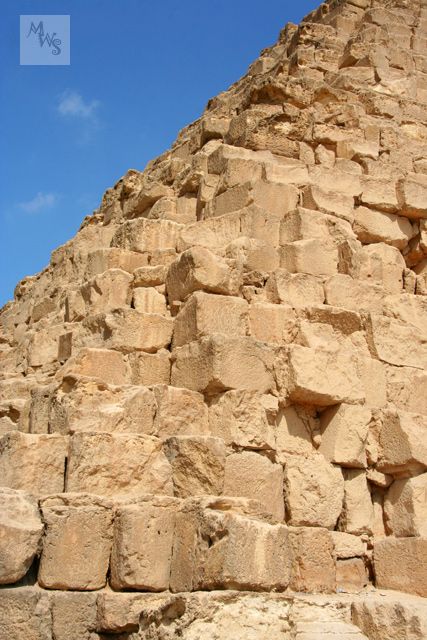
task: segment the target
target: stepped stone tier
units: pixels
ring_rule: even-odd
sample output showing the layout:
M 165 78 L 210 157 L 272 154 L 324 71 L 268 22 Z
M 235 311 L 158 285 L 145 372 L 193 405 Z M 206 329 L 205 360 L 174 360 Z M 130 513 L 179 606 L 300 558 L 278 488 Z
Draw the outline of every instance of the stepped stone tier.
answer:
M 296 25 L 288 24 L 237 84 L 210 101 L 202 117 L 181 132 L 174 146 L 140 172 L 131 170 L 105 193 L 99 209 L 85 219 L 75 238 L 53 252 L 48 268 L 18 284 L 14 299 L 0 313 L 0 640 L 168 640 L 172 639 L 403 640 L 427 639 L 427 57 L 427 0 L 330 0 Z

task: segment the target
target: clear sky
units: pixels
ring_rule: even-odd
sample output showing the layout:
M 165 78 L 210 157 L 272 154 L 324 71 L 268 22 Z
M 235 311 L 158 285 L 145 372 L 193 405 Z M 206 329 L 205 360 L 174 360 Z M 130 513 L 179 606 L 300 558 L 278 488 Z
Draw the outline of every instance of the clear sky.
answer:
M 105 189 L 113 184 L 130 168 L 142 170 L 148 161 L 168 148 L 182 127 L 199 117 L 209 99 L 241 77 L 262 49 L 274 43 L 285 22 L 297 22 L 319 4 L 321 0 L 153 0 L 1 0 L 0 20 L 0 306 L 13 297 L 15 284 L 25 276 L 40 271 L 49 261 L 51 251 L 75 234 L 83 218 L 97 207 Z M 69 14 L 71 18 L 71 66 L 19 66 L 19 15 Z

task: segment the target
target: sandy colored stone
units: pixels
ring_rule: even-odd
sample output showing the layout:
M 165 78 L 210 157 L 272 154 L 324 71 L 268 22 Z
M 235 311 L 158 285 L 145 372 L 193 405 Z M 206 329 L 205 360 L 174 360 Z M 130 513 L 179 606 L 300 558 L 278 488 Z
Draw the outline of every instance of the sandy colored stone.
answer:
M 427 218 L 427 212 L 426 202 L 427 196 L 427 179 L 425 175 L 412 173 L 399 182 L 397 190 L 398 197 L 401 208 L 401 214 L 411 219 Z
M 423 538 L 397 538 L 389 537 L 374 543 L 374 566 L 376 583 L 376 587 L 397 590 L 426 597 L 427 591 L 427 540 Z
M 297 321 L 295 312 L 292 307 L 284 304 L 255 303 L 250 305 L 249 310 L 249 327 L 250 335 L 259 341 L 281 345 L 290 342 L 295 336 L 297 332 Z
M 188 389 L 164 385 L 154 385 L 153 390 L 156 402 L 156 408 L 154 422 L 154 434 L 162 438 L 177 435 L 209 435 L 209 431 L 208 408 L 204 401 L 203 395 Z
M 161 349 L 155 353 L 139 352 L 130 353 L 128 357 L 130 382 L 136 385 L 154 385 L 161 384 L 170 385 L 171 363 L 170 361 L 171 355 L 169 351 L 165 349 Z
M 183 252 L 177 260 L 171 264 L 166 279 L 166 289 L 170 302 L 174 300 L 183 300 L 190 294 L 198 290 L 203 290 L 207 292 L 235 296 L 238 292 L 241 281 L 241 267 L 233 260 L 227 260 L 217 256 L 207 249 L 199 246 Z
M 226 460 L 223 493 L 228 496 L 239 496 L 258 500 L 264 507 L 266 511 L 271 513 L 277 521 L 282 521 L 284 517 L 283 472 L 281 465 L 271 462 L 267 456 L 255 452 L 243 451 L 228 456 Z
M 168 438 L 164 444 L 164 451 L 172 469 L 172 478 L 175 496 L 179 498 L 186 498 L 201 495 L 218 495 L 223 492 L 224 482 L 224 470 L 226 462 L 226 451 L 224 441 L 220 438 L 205 436 L 188 436 L 182 435 Z
M 289 537 L 292 550 L 292 572 L 290 586 L 292 590 L 297 592 L 334 593 L 336 588 L 335 573 L 335 562 L 333 554 L 334 549 L 330 532 L 323 528 L 317 527 L 290 527 L 289 532 Z
M 280 266 L 291 273 L 300 273 L 323 277 L 332 275 L 338 272 L 338 249 L 331 244 L 322 246 L 317 239 L 304 239 L 288 243 L 282 244 L 280 252 Z
M 396 190 L 396 185 L 392 179 L 364 176 L 362 181 L 363 189 L 360 200 L 363 205 L 386 212 L 396 212 L 398 205 Z M 375 216 L 375 211 L 372 212 Z
M 380 360 L 389 364 L 400 366 L 406 366 L 421 369 L 425 369 L 427 365 L 427 348 L 425 339 L 414 330 L 413 326 L 400 322 L 389 317 L 372 314 L 367 325 L 367 335 L 374 354 Z
M 110 581 L 113 589 L 133 589 L 143 591 L 160 591 L 169 589 L 169 579 L 175 521 L 175 513 L 179 502 L 171 498 L 162 498 L 158 497 L 151 500 L 137 502 L 129 505 L 118 506 L 115 511 L 113 534 L 113 543 L 111 557 L 111 574 Z
M 362 247 L 359 253 L 360 265 L 359 274 L 359 278 L 381 286 L 387 294 L 395 294 L 402 293 L 403 285 L 403 275 L 405 268 L 405 262 L 400 252 L 396 247 L 388 245 L 383 242 L 376 242 L 372 244 Z
M 106 341 L 106 346 L 127 353 L 140 350 L 152 353 L 169 346 L 172 338 L 173 324 L 173 320 L 169 317 L 156 313 L 141 313 L 133 309 L 126 310 L 118 310 L 101 318 L 101 327 L 108 337 Z
M 306 209 L 314 209 L 327 214 L 335 215 L 339 218 L 346 220 L 351 223 L 354 217 L 353 211 L 354 207 L 354 198 L 346 194 L 335 192 L 333 189 L 327 190 L 315 185 L 309 185 L 302 191 L 303 205 Z
M 107 496 L 146 493 L 173 495 L 171 468 L 162 450 L 161 441 L 151 436 L 130 434 L 88 433 L 79 433 L 71 437 L 65 489 L 69 492 L 87 492 Z
M 344 483 L 344 494 L 343 509 L 339 523 L 339 530 L 356 535 L 360 535 L 364 533 L 371 533 L 373 528 L 374 514 L 374 509 L 365 470 L 351 469 L 343 469 Z
M 387 295 L 380 284 L 365 280 L 357 280 L 348 275 L 340 273 L 327 279 L 325 283 L 325 289 L 326 303 L 330 305 L 356 311 L 371 311 L 379 313 L 382 311 L 382 300 Z
M 165 296 L 160 293 L 153 287 L 139 287 L 134 290 L 132 300 L 133 308 L 140 313 L 157 314 L 168 316 Z
M 427 467 L 427 448 L 425 444 L 426 416 L 409 412 L 397 411 L 391 408 L 382 412 L 379 436 L 379 456 L 377 468 L 384 473 L 414 475 L 424 471 Z
M 31 495 L 25 492 L 1 487 L 0 492 L 0 584 L 12 584 L 20 580 L 28 571 L 34 558 L 40 549 L 40 544 L 43 531 L 43 527 L 36 499 Z
M 381 591 L 377 593 L 368 593 L 352 600 L 352 620 L 368 637 L 377 640 L 388 640 L 393 637 L 400 637 L 406 640 L 423 640 L 427 632 L 427 604 L 424 599 L 406 594 Z
M 209 428 L 212 435 L 222 438 L 227 445 L 233 445 L 250 449 L 275 449 L 275 434 L 274 423 L 278 408 L 277 398 L 271 395 L 263 394 L 253 391 L 231 390 L 212 398 L 209 405 Z
M 399 249 L 405 248 L 413 235 L 413 231 L 412 226 L 406 218 L 390 213 L 377 211 L 363 207 L 359 207 L 355 209 L 355 216 L 353 228 L 359 240 L 364 244 L 384 242 Z
M 277 417 L 276 440 L 276 449 L 279 461 L 284 462 L 290 454 L 295 454 L 300 455 L 309 454 L 314 451 L 313 437 L 318 430 L 318 422 L 314 416 L 313 412 L 302 406 L 296 406 L 281 408 Z
M 174 350 L 171 379 L 174 386 L 184 387 L 197 391 L 212 394 L 231 389 L 239 389 L 253 391 L 268 392 L 273 386 L 272 368 L 273 364 L 273 353 L 267 346 L 248 337 L 232 337 L 219 334 L 214 335 L 190 343 Z
M 119 385 L 129 383 L 130 372 L 122 354 L 116 351 L 106 349 L 90 348 L 82 348 L 77 355 L 70 358 L 60 371 L 62 376 L 71 375 L 93 377 L 98 378 L 105 383 Z
M 344 497 L 344 483 L 340 469 L 327 462 L 320 454 L 315 453 L 308 456 L 289 456 L 284 467 L 284 479 L 287 522 L 293 526 L 315 526 L 334 529 L 341 511 Z
M 112 541 L 112 504 L 97 496 L 67 493 L 61 495 L 46 497 L 41 503 L 42 516 L 46 526 L 38 576 L 39 584 L 45 588 L 65 590 L 71 589 L 89 591 L 105 587 Z
M 365 447 L 368 434 L 368 428 L 371 417 L 370 410 L 360 405 L 349 405 L 343 404 L 328 409 L 321 413 L 320 424 L 322 435 L 319 451 L 329 461 L 345 467 L 366 467 L 366 456 Z
M 52 640 L 52 616 L 50 608 L 50 600 L 49 593 L 29 587 L 18 588 L 1 589 L 0 596 L 1 603 L 0 612 L 0 628 L 5 639 L 9 640 L 19 640 L 23 638 L 30 640 Z
M 405 537 L 416 536 L 427 537 L 427 472 L 416 477 L 398 480 L 395 480 L 388 490 L 384 502 L 384 513 L 387 531 L 392 535 L 396 537 Z
M 120 269 L 111 269 L 96 276 L 90 281 L 84 284 L 80 291 L 83 300 L 87 311 L 91 313 L 105 312 L 112 310 L 129 306 L 130 302 L 130 285 L 132 278 L 130 274 Z M 70 308 L 67 312 L 70 313 Z M 69 318 L 70 322 L 73 319 Z
M 332 531 L 330 533 L 334 546 L 335 555 L 339 559 L 344 559 L 362 557 L 365 553 L 365 546 L 360 536 L 354 535 L 339 531 Z
M 266 284 L 266 294 L 269 301 L 273 303 L 283 303 L 295 307 L 305 306 L 308 299 L 313 304 L 323 304 L 325 297 L 322 284 L 320 280 L 314 276 L 302 273 L 290 273 L 284 269 L 278 269 L 271 274 Z
M 76 637 L 80 640 L 93 640 L 93 630 L 97 625 L 97 594 L 93 592 L 64 592 L 56 591 L 53 596 L 51 602 L 52 628 L 53 637 L 57 640 L 69 640 L 70 637 Z
M 176 246 L 178 235 L 182 225 L 176 223 L 168 220 L 149 220 L 144 218 L 140 218 L 135 220 L 130 220 L 119 227 L 112 239 L 111 246 L 131 251 L 141 252 L 170 249 L 174 249 Z
M 131 274 L 134 270 L 147 264 L 146 256 L 136 252 L 120 249 L 116 247 L 110 248 L 98 249 L 89 253 L 87 261 L 87 267 L 86 274 L 89 280 L 98 274 L 101 274 L 111 269 L 118 269 Z
M 11 432 L 0 438 L 0 486 L 29 492 L 36 496 L 63 491 L 64 487 L 65 466 L 68 444 L 68 438 L 60 435 L 36 435 L 17 432 Z
M 246 301 L 241 298 L 209 294 L 199 291 L 192 294 L 180 310 L 174 322 L 173 343 L 173 349 L 187 343 L 215 333 L 236 336 L 244 336 L 247 332 L 247 323 L 248 305 Z
M 338 592 L 357 593 L 363 590 L 368 583 L 368 578 L 365 566 L 363 560 L 360 558 L 351 558 L 347 559 L 338 559 L 336 565 L 336 587 Z

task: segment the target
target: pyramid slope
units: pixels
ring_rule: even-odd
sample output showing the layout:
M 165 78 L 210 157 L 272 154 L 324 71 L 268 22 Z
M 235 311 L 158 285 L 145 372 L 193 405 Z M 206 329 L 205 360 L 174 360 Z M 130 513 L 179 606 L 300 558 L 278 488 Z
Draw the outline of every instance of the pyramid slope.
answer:
M 427 405 L 426 401 L 427 321 L 427 0 L 335 0 L 324 3 L 297 26 L 289 23 L 236 84 L 210 101 L 202 117 L 180 132 L 172 148 L 139 172 L 131 170 L 106 192 L 98 210 L 85 219 L 75 238 L 53 252 L 48 268 L 17 285 L 15 299 L 0 311 L 0 579 L 0 626 L 9 638 L 165 638 L 227 637 L 235 629 L 235 637 L 340 638 L 427 638 Z

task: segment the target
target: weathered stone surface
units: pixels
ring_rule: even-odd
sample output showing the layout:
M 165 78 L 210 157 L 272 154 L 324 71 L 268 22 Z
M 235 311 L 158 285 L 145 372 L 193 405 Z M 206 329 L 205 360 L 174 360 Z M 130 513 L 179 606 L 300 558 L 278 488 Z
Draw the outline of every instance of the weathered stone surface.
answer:
M 427 540 L 423 538 L 397 538 L 389 537 L 374 544 L 374 564 L 376 583 L 377 587 L 398 590 L 426 597 L 427 591 Z
M 172 477 L 175 496 L 181 498 L 202 495 L 219 495 L 223 492 L 224 482 L 224 471 L 226 460 L 226 451 L 224 441 L 220 438 L 205 436 L 175 436 L 167 439 L 164 445 L 165 454 L 170 463 L 172 470 Z
M 295 311 L 290 306 L 282 304 L 256 303 L 250 305 L 249 310 L 249 330 L 251 336 L 260 341 L 279 345 L 291 342 L 297 333 L 297 323 Z
M 86 492 L 108 496 L 144 493 L 173 495 L 171 468 L 162 450 L 161 441 L 151 436 L 145 435 L 96 433 L 78 433 L 71 438 L 65 490 L 69 492 Z
M 209 427 L 208 408 L 204 401 L 203 395 L 194 391 L 187 389 L 164 385 L 154 385 L 153 390 L 156 402 L 156 407 L 154 421 L 154 430 L 153 434 L 161 438 L 165 438 L 171 436 L 209 435 L 210 432 Z
M 291 406 L 280 409 L 277 417 L 276 438 L 276 448 L 278 459 L 282 462 L 286 461 L 288 455 L 293 454 L 302 455 L 314 452 L 314 443 L 313 439 L 318 429 L 318 422 L 314 416 L 314 412 L 302 406 Z
M 170 249 L 174 249 L 176 246 L 179 232 L 182 226 L 172 221 L 166 220 L 150 220 L 142 218 L 126 222 L 118 229 L 112 239 L 111 246 L 131 251 L 141 252 Z
M 164 384 L 169 385 L 171 373 L 171 354 L 167 349 L 162 349 L 153 354 L 145 352 L 134 352 L 128 355 L 130 383 L 137 385 L 151 385 Z
M 69 493 L 44 498 L 41 502 L 41 509 L 46 528 L 38 576 L 39 583 L 42 587 L 53 589 L 95 590 L 105 586 L 112 541 L 112 504 L 95 495 Z
M 239 389 L 253 391 L 268 392 L 273 386 L 272 370 L 273 366 L 273 353 L 267 346 L 248 337 L 232 337 L 214 334 L 198 341 L 194 341 L 174 351 L 175 359 L 172 366 L 171 380 L 173 385 L 187 388 L 197 391 L 212 394 L 231 389 Z
M 382 592 L 363 595 L 352 600 L 352 620 L 368 637 L 377 640 L 388 640 L 393 637 L 400 637 L 405 640 L 422 640 L 427 633 L 427 603 L 423 599 L 405 594 L 381 591 Z
M 313 304 L 323 304 L 325 296 L 321 280 L 312 275 L 301 273 L 296 274 L 290 273 L 284 269 L 279 269 L 272 273 L 266 284 L 266 293 L 270 302 L 275 303 L 284 303 L 294 307 L 306 306 L 308 300 Z
M 336 588 L 334 551 L 330 532 L 320 527 L 300 527 L 296 528 L 290 527 L 289 536 L 292 549 L 292 570 L 290 588 L 298 592 L 319 592 L 334 593 Z
M 99 379 L 106 383 L 120 385 L 129 382 L 130 373 L 127 365 L 121 353 L 106 349 L 86 348 L 80 350 L 78 354 L 69 359 L 61 370 L 61 376 L 69 375 L 94 377 Z
M 320 425 L 322 436 L 319 452 L 323 454 L 325 458 L 334 463 L 346 467 L 366 467 L 366 456 L 365 447 L 368 434 L 368 428 L 371 417 L 371 411 L 363 406 L 342 404 L 322 412 L 320 419 Z
M 36 499 L 31 494 L 6 488 L 0 488 L 0 584 L 12 584 L 20 580 L 28 571 L 34 558 L 40 549 L 43 527 Z
M 50 608 L 50 598 L 48 593 L 29 587 L 2 589 L 0 593 L 1 604 L 0 611 L 0 628 L 5 639 L 16 640 L 23 638 L 34 640 L 52 640 L 52 616 Z
M 133 308 L 140 313 L 154 314 L 158 314 L 167 316 L 168 314 L 165 296 L 160 293 L 153 287 L 138 287 L 133 291 L 132 304 Z
M 263 506 L 266 512 L 270 512 L 276 520 L 282 521 L 284 517 L 283 474 L 282 465 L 271 462 L 267 456 L 252 452 L 243 451 L 229 455 L 226 461 L 223 493 L 227 496 L 239 496 L 258 500 Z
M 413 478 L 395 480 L 387 492 L 384 503 L 384 511 L 386 527 L 389 533 L 396 537 L 403 537 L 416 536 L 427 537 L 427 472 L 421 475 Z
M 339 531 L 332 531 L 330 533 L 334 546 L 335 554 L 337 558 L 342 559 L 361 557 L 365 554 L 365 547 L 363 542 L 359 536 L 354 535 Z
M 427 212 L 426 202 L 427 194 L 427 179 L 425 175 L 411 173 L 406 179 L 402 179 L 399 183 L 397 192 L 402 215 L 412 219 L 427 218 Z
M 115 589 L 132 589 L 144 591 L 160 591 L 169 589 L 169 579 L 175 521 L 175 514 L 178 507 L 178 501 L 172 498 L 158 497 L 144 501 L 137 501 L 133 504 L 118 506 L 115 511 L 111 560 L 111 586 Z
M 70 637 L 76 637 L 80 640 L 93 640 L 100 637 L 92 631 L 97 627 L 97 594 L 92 592 L 64 592 L 56 591 L 51 599 L 52 633 L 55 640 L 69 640 Z
M 37 435 L 12 432 L 7 434 L 0 439 L 0 486 L 18 490 L 23 490 L 36 495 L 44 495 L 64 490 L 65 461 L 68 445 L 68 438 L 60 435 Z
M 374 509 L 365 471 L 356 469 L 343 469 L 344 481 L 344 493 L 343 510 L 340 518 L 339 527 L 342 531 L 353 534 L 358 535 L 365 533 L 371 533 L 373 529 L 374 513 Z
M 286 509 L 288 523 L 293 526 L 315 526 L 334 529 L 341 511 L 344 497 L 344 482 L 340 470 L 329 463 L 319 454 L 313 454 L 309 456 L 289 456 L 286 462 L 284 470 L 284 478 Z
M 336 579 L 337 591 L 342 592 L 357 593 L 363 590 L 368 583 L 368 577 L 363 560 L 359 558 L 352 558 L 348 559 L 338 559 L 336 565 Z
M 118 310 L 113 313 L 107 315 L 101 319 L 101 323 L 102 331 L 108 336 L 106 340 L 106 346 L 113 349 L 127 353 L 140 350 L 152 353 L 169 346 L 172 338 L 173 324 L 172 319 L 157 313 L 140 313 L 136 310 L 132 309 L 127 310 Z
M 381 418 L 381 425 L 379 435 L 379 454 L 377 468 L 384 473 L 414 475 L 427 469 L 427 448 L 425 440 L 426 424 L 426 417 L 415 413 L 397 411 L 391 408 L 384 411 Z
M 363 207 L 358 207 L 355 211 L 355 215 L 353 228 L 359 240 L 363 243 L 371 243 L 384 242 L 399 249 L 405 248 L 413 235 L 413 231 L 412 226 L 408 220 L 401 216 L 390 213 L 377 211 Z

